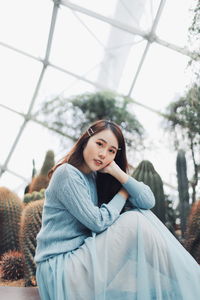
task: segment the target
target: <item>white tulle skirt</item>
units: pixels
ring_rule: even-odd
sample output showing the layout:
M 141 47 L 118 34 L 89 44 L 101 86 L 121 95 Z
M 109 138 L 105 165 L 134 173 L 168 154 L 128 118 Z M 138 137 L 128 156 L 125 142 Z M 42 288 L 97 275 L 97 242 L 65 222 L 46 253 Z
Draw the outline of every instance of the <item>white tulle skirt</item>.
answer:
M 86 239 L 84 244 L 78 249 L 74 251 L 57 255 L 37 265 L 37 271 L 36 276 L 40 294 L 42 300 L 115 300 L 119 299 L 124 300 L 196 300 L 200 299 L 200 267 L 193 258 L 151 211 L 146 210 L 135 209 L 124 213 L 117 219 L 115 223 L 102 233 L 96 234 Z

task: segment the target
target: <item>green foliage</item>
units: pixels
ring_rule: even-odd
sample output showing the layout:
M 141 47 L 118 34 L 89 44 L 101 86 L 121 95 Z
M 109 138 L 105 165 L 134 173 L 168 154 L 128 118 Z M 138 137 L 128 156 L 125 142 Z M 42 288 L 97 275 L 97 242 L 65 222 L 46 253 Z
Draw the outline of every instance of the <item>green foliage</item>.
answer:
M 41 227 L 42 212 L 44 203 L 44 200 L 36 200 L 38 201 L 31 202 L 25 207 L 22 214 L 20 230 L 20 242 L 21 252 L 23 253 L 24 261 L 24 272 L 25 284 L 26 286 L 35 285 L 35 278 L 36 266 L 34 260 L 36 245 L 36 237 Z
M 193 193 L 192 197 L 195 202 L 196 193 L 195 189 L 198 182 L 198 173 L 200 170 L 200 161 L 199 157 L 200 149 L 200 92 L 200 86 L 194 84 L 192 88 L 186 93 L 185 97 L 182 97 L 178 100 L 170 104 L 168 108 L 168 112 L 166 116 L 167 120 L 167 129 L 172 133 L 171 136 L 174 140 L 174 144 L 176 148 L 179 148 L 179 144 L 181 144 L 184 140 L 187 145 L 188 150 L 191 152 L 192 162 L 193 162 L 194 174 L 192 179 L 190 182 L 193 189 Z
M 63 132 L 77 140 L 86 128 L 93 122 L 100 119 L 105 119 L 113 121 L 120 125 L 124 132 L 128 145 L 136 148 L 138 144 L 141 144 L 141 139 L 143 135 L 143 127 L 136 118 L 134 114 L 130 112 L 131 99 L 127 97 L 119 95 L 115 93 L 107 91 L 100 91 L 102 92 L 90 93 L 86 93 L 72 97 L 68 99 L 62 98 L 58 98 L 44 104 L 41 112 L 49 126 L 57 131 Z
M 178 180 L 179 203 L 181 227 L 182 234 L 183 236 L 186 229 L 187 218 L 188 216 L 190 206 L 189 203 L 188 181 L 187 174 L 187 167 L 186 162 L 185 153 L 181 148 L 178 152 L 176 163 L 177 176 Z
M 20 219 L 22 211 L 22 203 L 20 198 L 14 193 L 8 189 L 4 187 L 0 187 L 0 255 L 10 250 L 19 250 L 19 227 Z
M 198 1 L 194 1 L 193 5 L 195 5 L 192 10 L 192 22 L 189 28 L 188 32 L 189 42 L 189 46 L 191 50 L 193 53 L 191 60 L 190 59 L 189 64 L 192 69 L 192 71 L 194 75 L 194 82 L 198 82 L 199 81 L 200 71 L 200 51 L 199 53 L 200 45 L 200 0 L 196 0 Z
M 189 31 L 190 35 L 191 35 L 195 37 L 195 39 L 199 40 L 200 30 L 200 0 L 197 0 L 196 3 L 196 5 L 193 10 L 193 17 L 191 26 L 189 27 Z
M 149 161 L 148 160 L 144 160 L 140 162 L 140 163 L 134 171 L 132 175 L 136 180 L 141 181 L 150 187 L 155 197 L 155 201 L 156 201 L 154 208 L 152 208 L 152 210 L 160 220 L 164 223 L 165 223 L 165 211 L 166 207 L 165 202 L 165 198 L 163 188 L 163 183 L 161 178 L 154 168 L 153 164 Z
M 30 203 L 28 202 L 39 200 L 44 199 L 45 195 L 45 190 L 44 188 L 42 189 L 38 192 L 36 191 L 31 192 L 33 193 L 27 193 L 24 195 L 23 202 L 26 204 Z
M 191 209 L 188 220 L 187 230 L 186 232 L 184 245 L 186 248 L 196 260 L 198 263 L 199 265 L 200 263 L 200 199 L 198 202 L 194 203 Z
M 180 99 L 176 101 L 171 103 L 167 110 L 168 110 L 167 118 L 171 129 L 180 128 L 185 138 L 189 139 L 189 144 L 190 144 L 191 139 L 194 139 L 196 143 L 200 144 L 200 121 L 199 123 L 200 117 L 200 86 L 194 84 L 192 88 L 186 93 L 185 97 L 181 97 Z
M 23 278 L 24 276 L 24 268 L 22 255 L 20 252 L 16 251 L 11 251 L 4 253 L 1 260 L 1 278 L 5 280 L 18 280 Z

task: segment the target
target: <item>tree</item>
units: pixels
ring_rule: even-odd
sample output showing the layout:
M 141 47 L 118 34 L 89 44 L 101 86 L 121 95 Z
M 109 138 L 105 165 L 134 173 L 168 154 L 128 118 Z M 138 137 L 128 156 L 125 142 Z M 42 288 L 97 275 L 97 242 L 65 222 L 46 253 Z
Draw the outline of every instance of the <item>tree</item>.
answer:
M 93 122 L 99 119 L 105 119 L 113 121 L 120 125 L 124 133 L 126 140 L 128 146 L 138 150 L 138 146 L 142 144 L 142 139 L 144 130 L 142 126 L 136 118 L 134 113 L 130 112 L 131 99 L 127 97 L 119 95 L 113 92 L 107 91 L 100 91 L 102 92 L 90 93 L 86 93 L 79 95 L 70 97 L 69 99 L 59 97 L 51 101 L 44 103 L 41 111 L 46 123 L 57 131 L 63 132 L 73 137 L 76 141 L 83 131 Z
M 183 140 L 185 140 L 186 148 L 191 154 L 192 161 L 194 174 L 192 179 L 189 182 L 193 190 L 192 195 L 192 202 L 196 201 L 196 187 L 198 183 L 198 174 L 200 171 L 200 156 L 199 158 L 200 150 L 200 98 L 200 51 L 199 53 L 200 45 L 200 0 L 199 1 L 194 2 L 194 6 L 192 10 L 192 19 L 190 27 L 188 29 L 188 33 L 189 47 L 192 54 L 191 58 L 188 65 L 189 65 L 194 76 L 195 77 L 191 76 L 191 80 L 190 87 L 188 84 L 187 91 L 184 96 L 170 104 L 167 109 L 167 113 L 165 117 L 167 120 L 167 128 L 171 131 L 174 141 L 175 148 L 178 149 L 181 144 Z
M 200 51 L 199 53 L 200 45 L 200 0 L 199 0 L 195 2 L 194 1 L 195 5 L 192 11 L 192 21 L 188 31 L 189 44 L 192 52 L 193 52 L 193 57 L 189 62 L 189 64 L 191 67 L 195 77 L 194 76 L 194 81 L 199 82 L 200 74 Z
M 194 171 L 193 177 L 190 183 L 193 190 L 192 199 L 194 203 L 196 196 L 196 187 L 198 183 L 198 174 L 200 171 L 200 161 L 199 157 L 200 151 L 200 87 L 195 83 L 189 90 L 184 97 L 182 97 L 178 100 L 170 104 L 166 117 L 168 121 L 168 127 L 174 134 L 174 143 L 176 148 L 179 148 L 179 145 L 184 138 L 187 146 L 190 151 L 192 159 Z

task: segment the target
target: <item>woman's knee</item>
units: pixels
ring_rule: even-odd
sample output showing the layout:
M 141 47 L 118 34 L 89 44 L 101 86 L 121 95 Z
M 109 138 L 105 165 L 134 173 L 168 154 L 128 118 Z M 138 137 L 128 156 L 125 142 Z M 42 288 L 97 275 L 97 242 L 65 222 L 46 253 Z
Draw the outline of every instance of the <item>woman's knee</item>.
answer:
M 124 213 L 120 215 L 119 219 L 117 220 L 121 226 L 135 227 L 137 224 L 138 220 L 138 216 L 139 212 L 138 211 L 130 210 L 131 211 L 124 212 Z

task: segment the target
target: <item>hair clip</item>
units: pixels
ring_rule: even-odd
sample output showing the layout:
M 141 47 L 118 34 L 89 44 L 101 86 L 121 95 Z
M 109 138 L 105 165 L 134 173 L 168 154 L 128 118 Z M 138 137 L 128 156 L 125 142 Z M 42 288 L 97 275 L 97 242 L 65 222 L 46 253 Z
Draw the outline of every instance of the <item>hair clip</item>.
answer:
M 116 149 L 119 151 L 122 149 L 120 148 Z
M 89 128 L 87 131 L 88 135 L 91 136 L 95 133 L 94 132 L 92 128 Z

